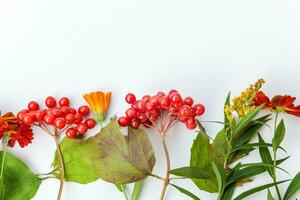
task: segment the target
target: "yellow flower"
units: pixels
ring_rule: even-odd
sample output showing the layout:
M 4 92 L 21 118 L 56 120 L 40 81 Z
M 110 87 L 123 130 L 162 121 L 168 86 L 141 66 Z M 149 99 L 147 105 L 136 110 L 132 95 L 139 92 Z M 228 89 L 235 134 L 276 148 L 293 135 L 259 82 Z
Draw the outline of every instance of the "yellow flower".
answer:
M 91 108 L 95 116 L 95 120 L 100 123 L 102 123 L 104 120 L 110 103 L 111 97 L 112 92 L 108 92 L 96 91 L 97 92 L 92 92 L 88 94 L 83 94 L 84 98 L 87 102 Z
M 232 100 L 232 105 L 230 106 L 225 106 L 224 110 L 225 112 L 225 114 L 230 122 L 231 123 L 232 123 L 234 118 L 232 113 L 235 111 L 239 117 L 242 117 L 246 115 L 255 108 L 255 106 L 253 100 L 256 96 L 256 94 L 260 89 L 265 82 L 263 79 L 259 79 L 254 85 L 250 85 L 246 90 L 242 92 L 240 96 L 234 97 Z

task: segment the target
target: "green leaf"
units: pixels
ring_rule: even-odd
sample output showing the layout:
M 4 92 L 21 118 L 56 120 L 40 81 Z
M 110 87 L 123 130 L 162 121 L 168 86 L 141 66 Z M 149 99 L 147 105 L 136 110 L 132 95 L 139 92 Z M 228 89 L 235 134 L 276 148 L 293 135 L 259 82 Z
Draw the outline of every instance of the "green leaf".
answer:
M 258 187 L 256 187 L 245 192 L 244 192 L 235 198 L 233 199 L 236 200 L 241 200 L 253 194 L 261 191 L 274 186 L 288 181 L 289 180 L 284 180 L 286 181 L 281 181 L 273 183 L 266 184 Z
M 190 167 L 195 168 L 199 168 L 205 170 L 207 170 L 208 173 L 213 174 L 214 174 L 213 170 L 211 166 L 211 162 L 212 158 L 211 153 L 211 149 L 212 147 L 209 141 L 209 139 L 206 133 L 204 132 L 199 132 L 196 138 L 193 142 L 193 144 L 191 150 Z M 192 179 L 199 189 L 204 190 L 208 192 L 217 192 L 217 181 L 215 177 L 215 175 L 213 178 L 209 179 Z
M 273 144 L 269 143 L 262 144 L 260 143 L 253 143 L 249 144 L 245 144 L 241 146 L 237 147 L 232 150 L 232 152 L 240 150 L 247 149 L 255 147 L 273 147 Z M 287 151 L 283 148 L 279 146 L 278 148 L 284 151 L 285 152 Z
M 181 187 L 177 186 L 173 184 L 169 184 L 178 190 L 179 191 L 195 200 L 200 200 L 200 198 L 199 198 L 195 195 L 187 190 Z
M 249 166 L 251 167 L 246 167 L 237 171 L 227 180 L 227 184 L 235 183 L 236 182 L 240 180 L 254 176 L 262 173 L 266 171 L 266 167 L 262 166 Z
M 234 136 L 233 141 L 233 145 L 234 147 L 238 147 L 242 145 L 246 144 L 257 134 L 259 130 L 266 122 L 270 120 L 270 115 L 266 115 L 264 116 L 259 118 L 251 121 L 249 123 L 244 129 Z
M 271 193 L 269 189 L 268 188 L 268 193 L 267 200 L 275 200 Z
M 213 162 L 212 163 L 212 167 L 216 176 L 218 184 L 218 192 L 219 196 L 222 196 L 224 187 L 225 187 L 226 181 L 226 177 L 223 167 L 222 167 L 219 165 Z
M 213 143 L 212 142 L 211 151 L 211 160 L 215 162 L 215 163 L 222 164 L 224 163 L 227 149 L 228 144 L 226 138 L 226 130 L 224 129 L 222 129 L 217 135 Z
M 255 109 L 251 111 L 245 116 L 240 118 L 238 122 L 236 124 L 234 128 L 234 133 L 233 135 L 239 134 L 239 132 L 240 132 L 254 119 L 261 110 L 263 107 L 263 105 L 261 105 L 255 108 Z
M 279 146 L 283 140 L 285 136 L 285 127 L 284 122 L 285 121 L 281 120 L 275 131 L 275 133 L 274 137 L 272 141 L 273 147 L 274 152 L 276 152 Z
M 34 174 L 30 170 L 27 165 L 26 165 L 20 160 L 11 154 L 6 153 L 4 165 L 3 178 L 3 184 L 0 188 L 4 195 L 3 198 L 5 200 L 28 200 L 32 199 L 35 195 L 42 181 Z M 2 161 L 4 154 L 3 150 L 0 153 L 0 166 L 2 165 Z
M 92 159 L 93 163 L 93 169 L 97 175 L 99 177 L 106 181 L 119 184 L 123 184 L 135 182 L 143 179 L 149 175 L 152 171 L 155 161 L 154 151 L 151 145 L 151 143 L 147 135 L 144 130 L 140 129 L 128 128 L 128 135 L 124 136 L 121 132 L 116 119 L 113 119 L 106 127 L 102 129 L 97 138 L 96 143 L 99 154 L 94 154 Z
M 226 99 L 224 107 L 227 105 L 230 106 L 230 92 L 229 92 L 226 98 Z M 228 120 L 226 115 L 224 111 L 224 121 L 225 125 L 229 124 L 229 120 Z
M 241 131 L 237 134 L 235 134 L 233 138 L 231 143 L 233 147 L 233 148 L 232 152 L 230 156 L 230 160 L 227 162 L 230 164 L 236 161 L 249 154 L 255 148 L 248 147 L 250 148 L 244 148 L 238 149 L 241 147 L 248 144 L 251 140 L 253 138 L 257 135 L 259 130 L 269 119 L 269 115 L 267 115 L 255 120 L 253 120 Z
M 222 195 L 221 200 L 232 200 L 232 197 L 236 188 L 236 185 L 235 184 L 231 184 L 229 185 L 225 188 L 223 196 Z
M 188 167 L 181 167 L 183 168 L 179 168 L 171 170 L 170 173 L 177 176 L 180 176 L 188 178 L 205 179 L 209 179 L 214 177 L 214 175 L 213 175 L 206 170 L 202 168 Z
M 283 200 L 287 200 L 291 198 L 298 190 L 299 192 L 300 186 L 300 173 L 298 173 L 293 179 L 289 185 L 284 196 Z
M 132 195 L 131 200 L 138 200 L 138 198 L 142 189 L 143 185 L 143 181 L 137 181 L 139 182 L 135 182 L 133 191 Z
M 65 165 L 65 175 L 66 181 L 74 182 L 82 184 L 86 184 L 94 181 L 99 178 L 95 172 L 93 166 L 93 162 L 92 157 L 93 159 L 94 154 L 100 155 L 99 147 L 98 149 L 96 142 L 99 138 L 99 134 L 89 138 L 85 141 L 78 139 L 70 139 L 66 137 L 61 141 L 60 146 L 64 161 Z M 53 163 L 52 162 L 53 167 L 58 169 L 60 168 L 60 164 L 56 151 Z M 53 173 L 58 179 L 60 175 L 58 170 Z
M 272 165 L 273 163 L 273 162 L 269 149 L 266 147 L 259 147 L 259 152 L 262 162 L 266 164 Z M 272 167 L 266 167 L 267 170 L 271 177 L 273 177 L 274 172 L 274 168 Z M 259 143 L 263 144 L 264 145 L 266 144 L 262 137 L 259 135 L 258 134 L 259 139 Z

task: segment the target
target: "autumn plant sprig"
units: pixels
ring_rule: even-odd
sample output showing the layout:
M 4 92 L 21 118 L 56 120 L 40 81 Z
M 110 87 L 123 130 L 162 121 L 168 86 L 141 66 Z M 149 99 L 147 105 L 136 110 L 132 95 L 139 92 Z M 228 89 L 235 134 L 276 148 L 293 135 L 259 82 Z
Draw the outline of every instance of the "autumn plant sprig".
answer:
M 170 130 L 176 123 L 180 122 L 184 123 L 187 128 L 192 130 L 197 128 L 196 117 L 201 116 L 205 111 L 205 107 L 201 104 L 194 104 L 193 98 L 189 97 L 183 98 L 179 92 L 175 90 L 172 90 L 167 94 L 160 92 L 153 96 L 145 95 L 142 99 L 138 100 L 136 99 L 135 95 L 131 93 L 127 94 L 125 99 L 127 103 L 132 106 L 126 110 L 126 116 L 118 118 L 119 125 L 123 127 L 130 126 L 134 128 L 138 128 L 143 125 L 147 128 L 153 129 L 160 135 L 163 146 L 164 151 L 166 160 L 166 174 L 163 180 L 164 182 L 160 197 L 160 200 L 164 199 L 165 193 L 168 186 L 170 182 L 170 171 L 171 169 L 170 156 L 167 145 L 166 137 Z
M 282 200 L 278 185 L 290 180 L 278 181 L 276 177 L 276 170 L 286 171 L 278 166 L 288 158 L 277 159 L 277 150 L 283 149 L 280 145 L 285 135 L 285 128 L 283 120 L 277 125 L 277 120 L 279 112 L 286 112 L 295 116 L 299 116 L 300 107 L 293 104 L 296 99 L 287 95 L 281 96 L 276 96 L 271 100 L 260 91 L 265 80 L 259 79 L 256 83 L 248 88 L 237 97 L 233 98 L 232 105 L 228 94 L 224 108 L 224 126 L 213 140 L 209 137 L 204 129 L 199 130 L 199 133 L 193 144 L 191 151 L 191 155 L 190 166 L 171 170 L 172 174 L 192 179 L 199 189 L 218 194 L 217 200 L 241 200 L 255 193 L 266 190 L 270 188 L 275 187 L 279 199 Z M 252 180 L 254 176 L 268 172 L 274 182 L 258 186 L 242 193 L 234 197 L 235 191 L 237 187 L 243 185 Z M 275 112 L 274 136 L 271 143 L 266 143 L 259 133 L 263 126 L 268 126 L 267 123 L 271 118 L 270 114 L 264 115 L 258 118 L 258 114 L 262 113 L 262 109 L 268 109 Z M 300 188 L 300 175 L 299 172 L 292 181 L 284 195 L 283 200 L 289 200 Z M 255 149 L 259 150 L 262 162 L 250 163 L 243 163 L 239 160 L 246 156 Z M 200 199 L 190 192 L 186 191 L 187 195 L 194 199 Z M 268 190 L 268 200 L 274 199 L 271 192 Z M 273 149 L 273 159 L 272 157 L 269 148 Z
M 95 120 L 91 118 L 84 119 L 89 115 L 90 111 L 89 107 L 85 105 L 81 106 L 76 110 L 75 108 L 69 106 L 70 102 L 69 98 L 63 96 L 58 102 L 58 106 L 56 99 L 50 96 L 45 99 L 45 104 L 47 108 L 41 109 L 39 104 L 35 101 L 28 102 L 28 108 L 23 110 L 19 112 L 17 116 L 19 121 L 23 124 L 30 126 L 36 126 L 42 129 L 46 133 L 53 138 L 55 142 L 56 148 L 59 158 L 59 169 L 60 182 L 60 186 L 57 198 L 58 200 L 61 199 L 63 188 L 65 181 L 65 165 L 59 142 L 59 137 L 64 133 L 69 138 L 81 137 L 86 134 L 88 130 L 94 128 L 96 124 Z

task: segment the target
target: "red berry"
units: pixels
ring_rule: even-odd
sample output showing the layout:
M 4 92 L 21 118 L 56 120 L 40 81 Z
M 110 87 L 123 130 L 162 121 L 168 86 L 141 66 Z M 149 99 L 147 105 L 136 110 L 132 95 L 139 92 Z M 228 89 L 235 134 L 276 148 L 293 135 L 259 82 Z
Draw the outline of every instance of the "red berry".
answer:
M 131 120 L 127 120 L 129 119 L 125 117 L 121 117 L 118 119 L 118 123 L 121 127 L 125 127 L 129 125 L 130 121 Z
M 154 109 L 156 107 L 151 103 L 149 102 L 145 104 L 145 110 L 150 111 Z
M 77 134 L 77 132 L 75 128 L 69 128 L 68 130 L 67 128 L 66 135 L 68 138 L 75 138 Z
M 192 115 L 193 113 L 193 109 L 189 106 L 185 105 L 180 108 L 178 113 L 180 118 L 184 118 L 183 119 L 188 117 Z
M 182 98 L 180 94 L 177 93 L 173 94 L 172 92 L 172 95 L 170 97 L 171 102 L 174 103 L 182 103 Z
M 151 97 L 148 95 L 146 95 L 142 97 L 142 101 L 146 103 L 150 100 Z
M 83 135 L 87 132 L 88 128 L 86 124 L 84 123 L 80 123 L 76 126 L 76 130 L 78 133 L 79 134 Z
M 68 114 L 64 116 L 66 117 L 65 118 L 66 124 L 70 125 L 74 123 L 76 119 L 74 114 Z M 79 123 L 82 121 L 78 122 Z
M 148 119 L 146 115 L 147 114 L 141 114 L 143 113 L 139 114 L 138 114 L 137 118 L 139 119 L 141 123 L 143 123 L 147 121 Z
M 127 108 L 126 115 L 129 119 L 133 119 L 133 118 L 137 117 L 137 111 L 133 108 L 129 108 L 128 110 Z
M 48 108 L 54 108 L 56 105 L 56 99 L 54 97 L 50 96 L 46 98 L 45 103 Z
M 168 96 L 170 96 L 174 93 L 178 93 L 179 92 L 175 89 L 171 89 L 168 94 Z
M 125 101 L 129 104 L 133 104 L 136 100 L 136 98 L 134 94 L 130 93 L 128 93 L 125 98 Z
M 136 106 L 138 111 L 143 112 L 145 111 L 145 102 L 141 101 L 137 101 L 137 102 Z
M 90 118 L 86 120 L 85 123 L 89 129 L 91 129 L 95 127 L 96 123 L 94 119 Z
M 69 98 L 65 97 L 63 97 L 59 100 L 59 104 L 61 107 L 65 106 L 69 106 L 70 102 Z
M 59 129 L 61 129 L 65 127 L 66 122 L 64 118 L 56 118 L 54 121 L 54 126 Z
M 25 109 L 21 110 L 19 113 L 18 111 L 17 118 L 21 121 L 23 121 L 23 118 L 25 114 L 29 112 L 27 109 Z
M 166 109 L 168 109 L 170 105 L 170 102 L 167 96 L 165 96 L 160 99 L 160 104 L 161 108 Z
M 134 128 L 139 128 L 140 124 L 140 121 L 137 119 L 133 119 L 131 122 L 131 126 Z
M 157 97 L 161 98 L 165 96 L 165 93 L 161 92 L 158 92 L 157 95 Z
M 78 113 L 77 112 L 76 109 L 72 108 L 69 108 L 69 113 L 74 114 Z
M 63 114 L 61 110 L 59 109 L 52 109 L 51 114 L 53 114 L 53 116 L 57 118 L 57 117 L 61 117 Z
M 196 121 L 194 117 L 188 117 L 185 122 L 187 124 L 191 125 L 196 124 Z
M 44 121 L 45 123 L 49 125 L 53 125 L 55 118 L 52 114 L 47 114 L 46 116 L 45 114 Z
M 88 106 L 84 105 L 85 106 L 80 106 L 78 109 L 78 113 L 82 115 L 83 116 L 87 116 L 90 112 L 90 108 Z
M 31 116 L 30 114 L 25 114 L 23 117 L 23 118 L 22 122 L 27 125 L 31 125 L 34 121 Z
M 82 121 L 82 115 L 78 114 L 76 114 L 74 115 L 75 119 L 74 123 L 77 124 L 81 123 Z
M 68 107 L 64 106 L 58 109 L 61 111 L 62 115 L 65 115 L 69 113 L 70 111 L 70 109 Z
M 205 111 L 205 107 L 201 104 L 197 104 L 193 106 L 194 113 L 198 116 L 201 116 Z
M 45 114 L 45 112 L 41 111 L 37 111 L 35 114 L 35 116 L 36 120 L 40 122 L 41 121 L 43 121 Z
M 159 98 L 155 96 L 150 98 L 150 103 L 155 106 L 158 105 L 159 105 Z
M 186 123 L 186 127 L 191 130 L 195 129 L 197 126 L 197 124 L 196 123 L 192 124 L 190 124 Z
M 192 106 L 194 101 L 193 100 L 191 97 L 186 97 L 184 100 L 184 104 L 190 106 Z
M 28 104 L 28 109 L 34 111 L 40 110 L 39 109 L 39 104 L 35 101 L 30 101 Z

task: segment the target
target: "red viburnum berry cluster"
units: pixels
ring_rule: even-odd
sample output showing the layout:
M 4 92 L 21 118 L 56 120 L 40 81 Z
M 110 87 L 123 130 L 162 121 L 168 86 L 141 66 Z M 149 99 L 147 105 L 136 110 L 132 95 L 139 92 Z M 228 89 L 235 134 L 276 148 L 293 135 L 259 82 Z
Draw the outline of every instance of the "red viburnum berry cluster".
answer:
M 196 118 L 197 116 L 201 116 L 205 111 L 204 105 L 200 104 L 195 104 L 191 97 L 182 98 L 182 97 L 176 90 L 172 90 L 167 94 L 159 91 L 156 95 L 152 96 L 147 95 L 143 96 L 141 100 L 137 100 L 134 94 L 128 93 L 125 98 L 126 102 L 132 106 L 127 109 L 124 116 L 119 118 L 118 121 L 119 125 L 123 127 L 130 126 L 134 128 L 139 128 L 141 124 L 147 127 L 153 127 L 158 119 L 167 113 L 169 119 L 167 127 L 174 122 L 179 121 L 184 123 L 188 129 L 193 129 L 197 127 Z
M 85 105 L 79 107 L 77 111 L 75 108 L 69 106 L 71 101 L 66 97 L 62 97 L 58 102 L 59 105 L 57 107 L 57 102 L 55 98 L 51 96 L 48 96 L 45 101 L 46 109 L 40 109 L 40 105 L 36 101 L 32 101 L 28 103 L 28 109 L 21 110 L 17 115 L 17 117 L 20 121 L 26 125 L 34 125 L 32 124 L 41 125 L 46 125 L 53 126 L 57 130 L 66 131 L 65 133 L 67 137 L 72 138 L 76 137 L 77 135 L 81 136 L 85 134 L 88 130 L 93 128 L 96 124 L 95 120 L 91 118 L 83 119 L 89 115 L 90 111 L 89 107 Z

